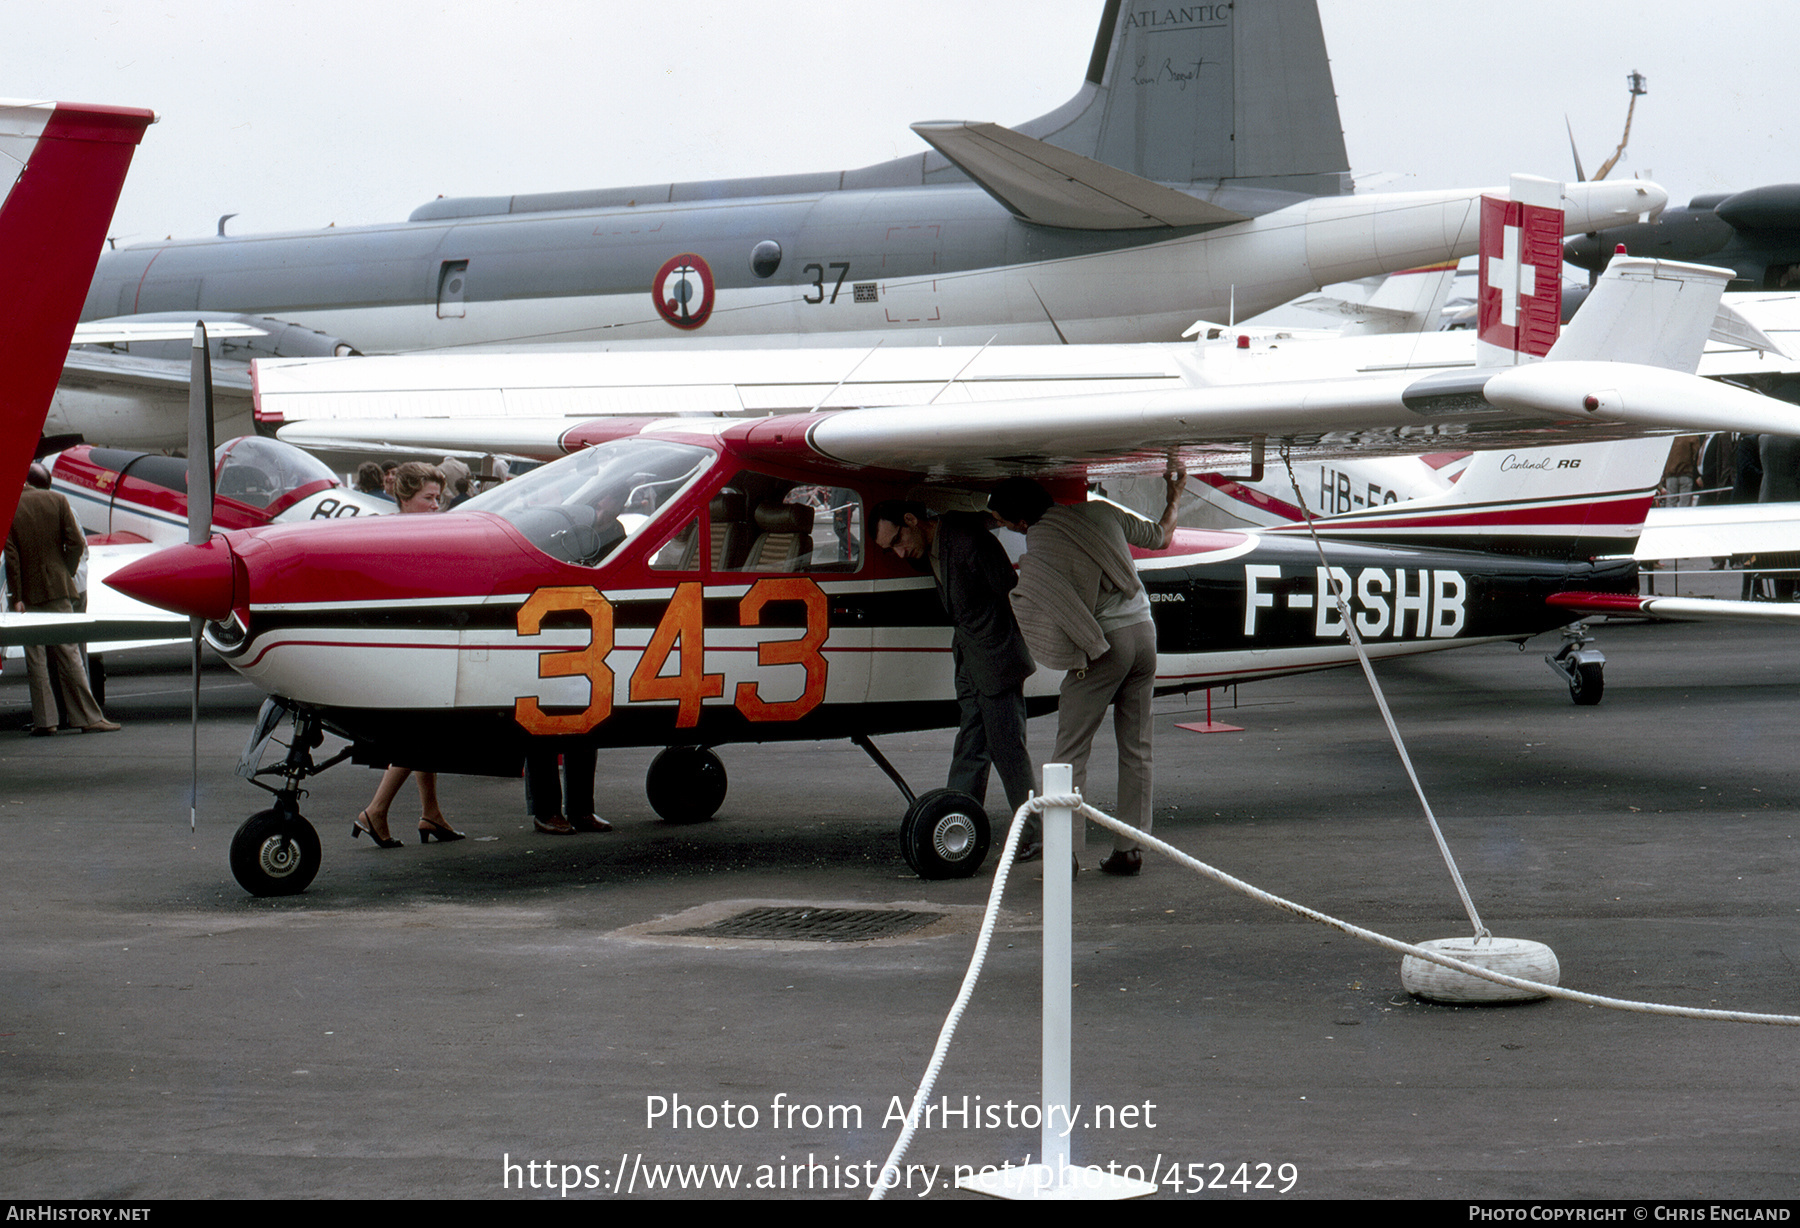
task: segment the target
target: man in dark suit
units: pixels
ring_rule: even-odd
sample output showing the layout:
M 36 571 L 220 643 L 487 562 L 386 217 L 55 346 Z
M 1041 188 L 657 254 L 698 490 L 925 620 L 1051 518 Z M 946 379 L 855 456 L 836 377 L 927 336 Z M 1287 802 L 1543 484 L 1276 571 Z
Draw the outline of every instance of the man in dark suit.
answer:
M 1010 806 L 1015 812 L 1034 791 L 1034 776 L 1026 745 L 1026 712 L 1022 685 L 1036 668 L 1019 630 L 1008 596 L 1017 581 L 1013 566 L 981 513 L 952 512 L 933 518 L 921 504 L 890 500 L 874 508 L 875 544 L 903 559 L 930 563 L 939 596 L 952 622 L 956 693 L 962 714 L 947 785 L 984 803 L 990 764 L 998 770 Z M 1018 860 L 1041 854 L 1041 843 L 1027 838 Z
M 5 575 L 15 612 L 70 613 L 78 593 L 74 577 L 86 549 L 85 537 L 66 498 L 49 490 L 50 476 L 41 464 L 34 463 L 5 546 Z M 71 722 L 90 734 L 117 731 L 121 726 L 106 719 L 91 692 L 78 650 L 71 644 L 27 647 L 26 653 L 33 706 L 34 735 L 57 733 L 57 705 L 48 664 L 48 653 L 55 653 L 63 704 Z

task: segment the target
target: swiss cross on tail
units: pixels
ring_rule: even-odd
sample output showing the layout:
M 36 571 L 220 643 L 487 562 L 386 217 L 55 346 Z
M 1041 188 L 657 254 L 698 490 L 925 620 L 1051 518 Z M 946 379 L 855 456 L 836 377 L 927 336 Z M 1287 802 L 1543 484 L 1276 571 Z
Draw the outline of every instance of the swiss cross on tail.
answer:
M 1514 176 L 1512 200 L 1486 196 L 1482 197 L 1478 314 L 1478 340 L 1484 344 L 1482 365 L 1518 362 L 1520 356 L 1543 357 L 1557 340 L 1560 314 L 1563 212 L 1554 202 L 1560 201 L 1560 184 Z M 1494 356 L 1485 346 L 1508 352 L 1505 356 Z

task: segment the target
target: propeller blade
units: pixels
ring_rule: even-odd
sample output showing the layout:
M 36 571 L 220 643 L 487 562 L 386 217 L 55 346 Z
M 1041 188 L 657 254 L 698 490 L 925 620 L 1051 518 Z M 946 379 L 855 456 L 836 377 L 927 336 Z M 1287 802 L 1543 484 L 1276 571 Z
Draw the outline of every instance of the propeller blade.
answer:
M 189 544 L 202 544 L 210 538 L 213 509 L 213 464 L 214 450 L 212 408 L 213 395 L 211 365 L 204 323 L 197 322 L 192 343 L 190 377 L 188 449 L 188 494 Z
M 1586 182 L 1585 175 L 1572 130 L 1572 125 L 1567 115 L 1565 115 L 1565 125 L 1568 132 L 1570 147 L 1575 169 L 1577 182 Z
M 213 509 L 214 452 L 212 375 L 205 323 L 196 322 L 191 352 L 187 483 L 188 495 L 189 544 L 202 544 L 210 540 Z M 198 728 L 203 620 L 194 616 L 189 620 L 192 651 L 190 831 L 197 830 L 198 760 Z

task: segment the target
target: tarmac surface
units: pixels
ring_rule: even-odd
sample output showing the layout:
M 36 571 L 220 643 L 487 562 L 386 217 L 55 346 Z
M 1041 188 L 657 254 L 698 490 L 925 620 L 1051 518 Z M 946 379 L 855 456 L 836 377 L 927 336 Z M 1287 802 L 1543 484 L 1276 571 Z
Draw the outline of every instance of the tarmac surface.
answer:
M 559 839 L 530 832 L 518 781 L 443 777 L 445 808 L 471 840 L 384 852 L 346 834 L 378 776 L 345 764 L 316 779 L 304 807 L 325 842 L 323 870 L 305 895 L 259 901 L 237 887 L 225 863 L 230 834 L 264 800 L 232 771 L 260 694 L 218 666 L 205 673 L 199 832 L 189 835 L 187 684 L 180 651 L 112 658 L 107 708 L 123 733 L 29 738 L 23 669 L 0 676 L 0 846 L 7 939 L 0 950 L 0 1198 L 417 1197 L 569 1197 L 858 1197 L 890 1147 L 964 972 L 992 874 L 934 884 L 912 876 L 897 851 L 898 791 L 848 743 L 723 747 L 732 790 L 716 820 L 683 828 L 658 821 L 642 795 L 648 750 L 603 754 L 599 796 L 614 833 Z M 1492 1007 L 1432 1006 L 1403 992 L 1397 956 L 1262 905 L 1152 857 L 1141 879 L 1117 880 L 1084 869 L 1075 886 L 1074 1160 L 1154 1170 L 1165 1198 L 1792 1198 L 1800 1188 L 1800 1029 L 1662 1018 L 1555 1002 Z M 1577 709 L 1541 659 L 1556 637 L 1385 663 L 1378 672 L 1484 921 L 1495 933 L 1550 943 L 1567 986 L 1620 997 L 1763 1012 L 1800 1011 L 1799 663 L 1789 627 L 1625 623 L 1598 628 L 1609 661 L 1602 705 Z M 1470 928 L 1359 673 L 1341 671 L 1251 686 L 1214 704 L 1242 733 L 1193 735 L 1174 722 L 1201 719 L 1204 695 L 1158 701 L 1156 831 L 1182 848 L 1265 889 L 1406 941 L 1467 935 Z M 958 1111 L 920 1131 L 905 1162 L 925 1166 L 889 1197 L 975 1197 L 948 1188 L 953 1167 L 1037 1158 L 1039 1137 L 1018 1112 L 1038 1099 L 1039 864 L 1015 872 L 990 957 L 932 1098 Z M 718 916 L 742 901 L 911 908 L 945 914 L 932 928 L 877 943 L 673 939 L 644 932 L 687 909 Z M 946 731 L 879 740 L 916 789 L 941 781 L 951 736 Z M 1101 734 L 1089 797 L 1111 803 L 1110 734 Z M 1052 718 L 1031 723 L 1038 754 L 1053 741 Z

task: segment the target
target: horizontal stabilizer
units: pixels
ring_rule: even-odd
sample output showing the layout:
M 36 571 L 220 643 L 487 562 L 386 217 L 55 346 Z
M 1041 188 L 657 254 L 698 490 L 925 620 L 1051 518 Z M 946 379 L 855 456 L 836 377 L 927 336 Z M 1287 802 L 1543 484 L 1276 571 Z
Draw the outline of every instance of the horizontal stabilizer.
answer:
M 1730 270 L 1694 264 L 1619 256 L 1610 265 L 1549 353 L 1551 361 L 1596 359 L 1653 366 L 1694 373 L 1719 313 L 1721 294 L 1734 274 Z
M 1570 592 L 1554 594 L 1546 598 L 1548 603 L 1582 615 L 1641 615 L 1654 618 L 1682 621 L 1704 621 L 1722 619 L 1767 621 L 1800 619 L 1800 603 L 1730 601 L 1718 599 L 1642 596 L 1623 594 Z
M 1789 357 L 1772 338 L 1729 303 L 1721 302 L 1711 328 L 1709 339 L 1725 345 L 1736 346 L 1785 357 Z
M 1744 503 L 1651 509 L 1634 556 L 1641 560 L 1718 557 L 1800 550 L 1800 505 L 1789 503 Z
M 1082 230 L 1116 230 L 1173 227 L 1212 226 L 1247 220 L 1246 216 L 992 123 L 939 122 L 914 124 L 911 128 L 1021 220 L 1041 225 Z

